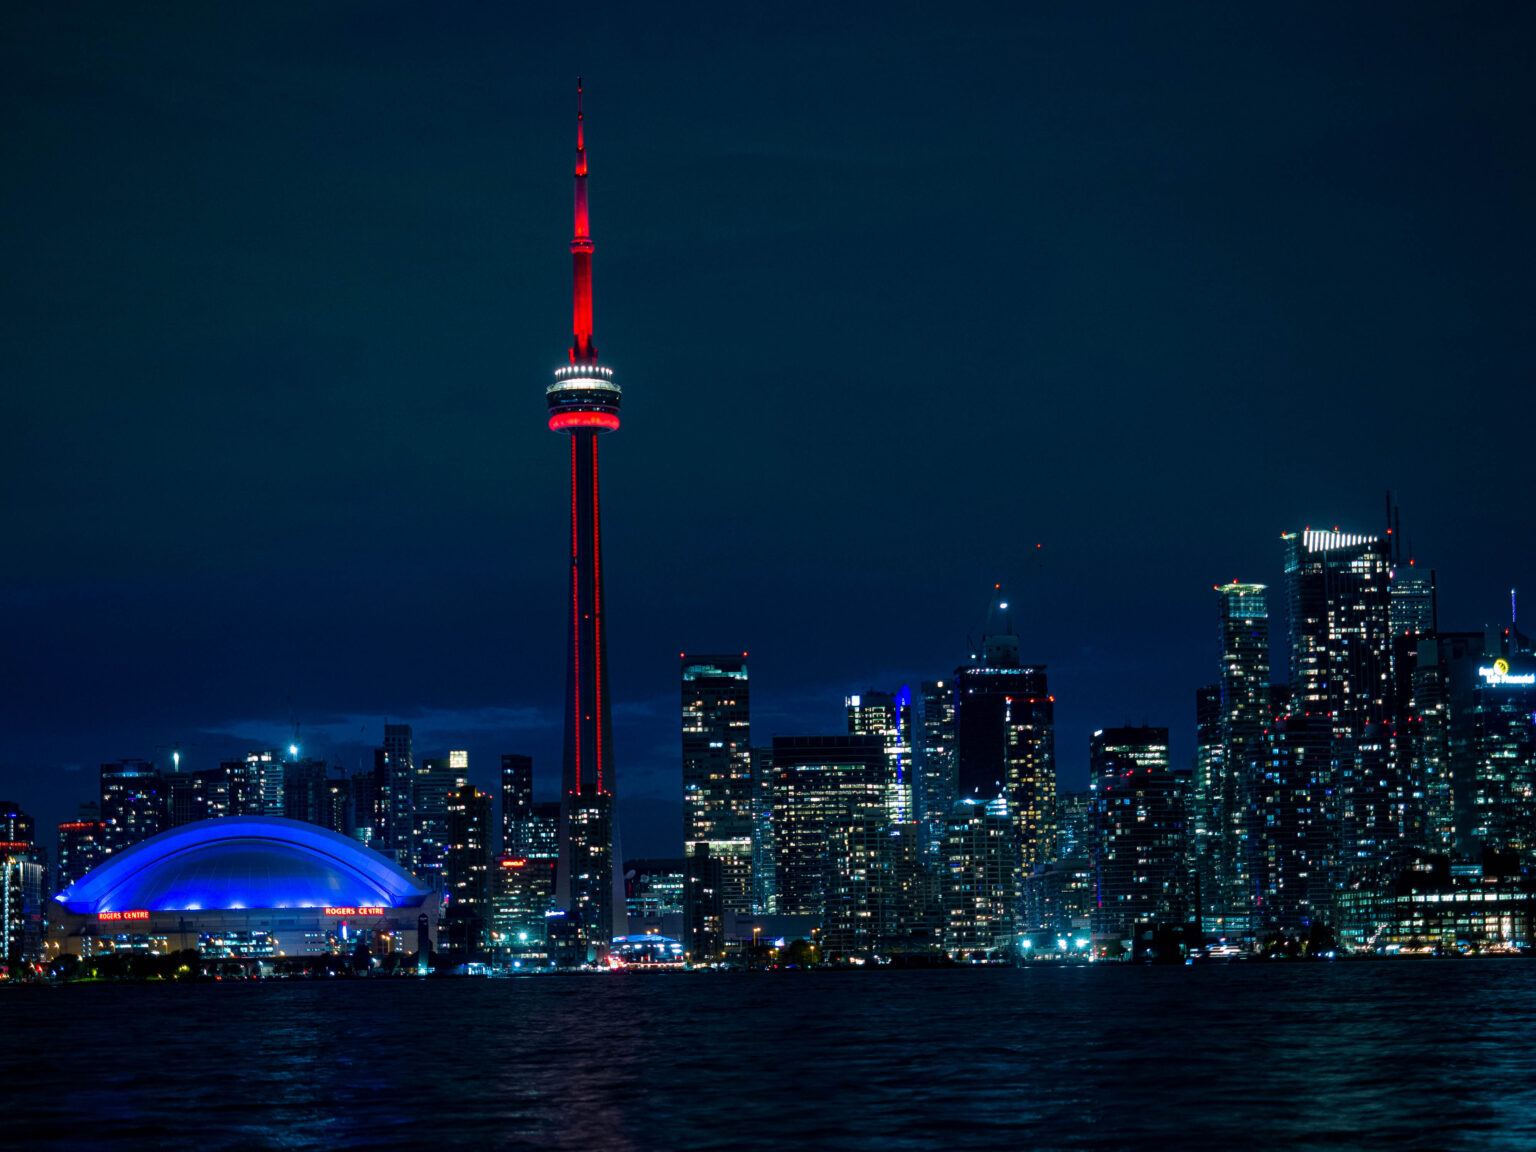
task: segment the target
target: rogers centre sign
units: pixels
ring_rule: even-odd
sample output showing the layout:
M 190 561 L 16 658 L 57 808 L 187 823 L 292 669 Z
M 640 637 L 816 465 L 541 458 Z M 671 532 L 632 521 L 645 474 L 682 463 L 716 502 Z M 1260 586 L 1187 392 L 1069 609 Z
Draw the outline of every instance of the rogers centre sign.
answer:
M 330 917 L 369 916 L 383 916 L 386 910 L 382 907 L 362 906 L 364 907 L 324 907 L 324 915 Z
M 130 910 L 119 912 L 115 911 L 99 912 L 97 918 L 101 921 L 147 921 L 150 917 L 149 910 Z

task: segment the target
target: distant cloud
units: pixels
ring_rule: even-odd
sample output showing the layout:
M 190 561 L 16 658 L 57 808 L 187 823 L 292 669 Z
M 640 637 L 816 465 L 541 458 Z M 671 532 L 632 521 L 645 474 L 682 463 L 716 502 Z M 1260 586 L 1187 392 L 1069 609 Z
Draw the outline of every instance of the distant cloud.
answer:
M 615 721 L 641 720 L 678 716 L 679 700 L 676 694 L 654 696 L 644 700 L 615 702 L 612 707 L 612 716 Z
M 533 732 L 557 727 L 564 721 L 555 709 L 531 707 L 490 707 L 475 709 L 417 709 L 398 714 L 340 714 L 301 723 L 299 734 L 301 742 L 318 742 L 322 744 L 376 744 L 381 742 L 385 723 L 409 723 L 417 742 L 431 744 L 439 737 L 448 738 L 481 732 Z M 212 727 L 209 731 L 257 746 L 285 743 L 291 736 L 291 726 L 271 719 L 244 719 Z

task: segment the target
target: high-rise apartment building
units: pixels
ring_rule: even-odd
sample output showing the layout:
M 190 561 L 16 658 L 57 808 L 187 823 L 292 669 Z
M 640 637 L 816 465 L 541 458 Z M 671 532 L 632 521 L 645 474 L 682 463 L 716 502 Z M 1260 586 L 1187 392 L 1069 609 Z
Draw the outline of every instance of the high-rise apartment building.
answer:
M 936 857 L 944 837 L 949 816 L 958 797 L 956 773 L 956 686 L 954 680 L 939 680 L 922 681 L 919 698 L 920 716 L 914 728 L 916 740 L 913 802 L 917 820 L 922 825 L 924 852 Z
M 378 774 L 373 768 L 353 773 L 349 781 L 353 805 L 353 837 L 363 843 L 372 845 L 375 837 L 379 812 L 378 789 Z
M 530 850 L 533 807 L 533 769 L 531 756 L 504 753 L 501 757 L 501 803 L 503 852 L 514 857 L 526 856 Z
M 1469 716 L 1476 766 L 1471 799 L 1471 836 L 1488 848 L 1518 854 L 1526 861 L 1536 857 L 1536 660 L 1524 655 L 1498 656 L 1477 665 Z
M 259 761 L 254 763 L 248 757 L 244 760 L 222 762 L 215 768 L 205 769 L 197 773 L 204 779 L 203 800 L 208 818 L 214 818 L 241 815 L 257 815 L 265 813 Z
M 1105 939 L 1130 939 L 1138 923 L 1165 924 L 1182 922 L 1188 913 L 1184 781 L 1170 769 L 1168 729 L 1143 726 L 1099 730 L 1090 737 L 1090 779 L 1095 798 L 1096 824 L 1094 852 L 1095 904 L 1092 918 L 1094 936 Z
M 163 776 L 166 815 L 165 824 L 167 828 L 178 827 L 209 817 L 207 793 L 206 789 L 207 781 L 203 774 L 194 772 L 173 772 Z
M 0 956 L 14 980 L 24 968 L 43 960 L 44 903 L 49 895 L 47 870 L 43 855 L 36 842 L 34 819 L 12 801 L 0 801 L 0 946 L 4 953 Z
M 777 912 L 777 886 L 772 816 L 773 796 L 772 747 L 756 747 L 751 749 L 752 767 L 752 835 L 753 913 L 770 914 Z
M 556 860 L 559 856 L 559 836 L 561 805 L 559 801 L 536 802 L 532 805 L 532 815 L 530 819 L 527 855 L 532 858 Z
M 886 820 L 890 767 L 883 738 L 876 736 L 809 736 L 773 738 L 772 816 L 778 913 L 823 916 L 833 881 L 833 861 L 829 847 L 830 831 L 837 822 L 859 817 Z
M 1224 933 L 1227 929 L 1227 908 L 1222 895 L 1230 890 L 1231 857 L 1224 855 L 1224 815 L 1222 803 L 1226 777 L 1222 732 L 1221 687 L 1220 683 L 1201 687 L 1195 692 L 1196 742 L 1191 799 L 1188 814 L 1188 837 L 1195 882 L 1192 898 L 1193 910 L 1205 932 Z
M 955 805 L 947 822 L 941 857 L 941 879 L 944 916 L 942 935 L 944 951 L 958 959 L 987 958 L 1010 954 L 1016 945 L 1021 896 L 1016 822 L 1005 811 L 1003 802 L 984 803 L 965 798 Z
M 284 796 L 283 815 L 287 818 L 323 826 L 344 835 L 352 836 L 354 830 L 350 783 L 344 776 L 332 776 L 325 761 L 309 758 L 293 758 L 284 764 L 283 788 Z
M 383 747 L 375 750 L 373 799 L 374 811 L 372 846 L 395 861 L 401 867 L 410 868 L 411 858 L 412 809 L 414 796 L 414 757 L 412 728 L 407 724 L 385 724 Z
M 711 858 L 722 867 L 722 899 L 726 907 L 743 913 L 754 907 L 753 864 L 753 767 L 750 740 L 750 689 L 746 653 L 726 655 L 682 655 L 681 666 L 682 765 L 685 844 L 708 843 Z
M 1010 633 L 986 636 L 980 659 L 956 671 L 956 754 L 959 797 L 985 803 L 1003 797 L 1015 826 L 1015 844 L 1020 854 L 1020 876 L 1028 875 L 1036 866 L 1054 858 L 1055 763 L 1054 748 L 1054 699 L 1049 692 L 1045 667 L 1020 664 L 1018 638 Z
M 1056 808 L 1059 853 L 1062 858 L 1088 857 L 1092 850 L 1096 818 L 1095 807 L 1095 792 L 1090 789 L 1078 792 L 1066 792 L 1058 794 Z
M 890 791 L 887 820 L 890 825 L 914 821 L 912 768 L 913 750 L 912 693 L 904 684 L 897 693 L 870 691 L 844 698 L 849 735 L 877 735 L 885 742 L 889 764 Z
M 447 848 L 450 841 L 449 816 L 449 799 L 468 781 L 468 751 L 456 750 L 443 757 L 423 757 L 414 768 L 410 870 L 437 890 L 444 890 Z
M 1327 771 L 1318 786 L 1314 817 L 1323 833 L 1326 883 L 1339 890 L 1350 877 L 1375 873 L 1402 844 L 1405 744 L 1400 748 L 1394 679 L 1390 553 L 1387 538 L 1310 530 L 1282 536 L 1290 620 L 1292 715 L 1308 719 L 1306 743 L 1314 742 L 1313 722 L 1327 723 L 1331 734 Z M 1315 869 L 1309 873 L 1314 893 L 1308 901 L 1321 901 Z M 1326 915 L 1324 904 L 1317 904 L 1316 915 Z
M 1266 733 L 1266 753 L 1263 776 L 1259 780 L 1251 858 L 1255 896 L 1254 931 L 1258 937 L 1275 931 L 1295 936 L 1328 919 L 1333 895 L 1341 886 L 1334 786 L 1338 776 L 1331 752 L 1336 746 L 1330 717 L 1294 712 L 1274 720 Z
M 250 750 L 243 759 L 221 762 L 218 771 L 219 784 L 213 785 L 209 803 L 211 815 L 282 815 L 284 808 L 284 764 L 280 752 L 274 749 Z
M 1265 732 L 1270 721 L 1270 638 L 1265 585 L 1234 582 L 1217 586 L 1220 686 L 1221 787 L 1214 794 L 1218 867 L 1211 892 L 1201 894 L 1212 930 L 1225 934 L 1251 932 L 1254 905 L 1252 866 L 1252 841 L 1256 786 L 1266 758 Z
M 664 858 L 660 859 L 633 859 L 625 862 L 625 891 L 627 914 L 633 918 L 658 918 L 670 914 L 681 914 L 683 910 L 686 864 L 683 858 Z
M 503 854 L 495 858 L 492 881 L 492 929 L 495 952 L 519 964 L 541 962 L 547 958 L 546 921 L 553 906 L 555 856 L 540 858 Z
M 124 760 L 100 765 L 100 810 L 104 826 L 103 845 L 107 855 L 118 852 L 162 831 L 166 825 L 165 785 L 162 775 L 150 762 L 142 760 Z
M 1359 733 L 1369 722 L 1385 720 L 1391 685 L 1390 575 L 1386 543 L 1379 537 L 1310 530 L 1282 536 L 1290 618 L 1292 713 L 1327 718 L 1336 736 L 1344 737 Z
M 683 912 L 683 945 L 686 957 L 693 963 L 703 963 L 717 959 L 724 950 L 724 906 L 723 893 L 724 875 L 721 862 L 713 856 L 708 842 L 701 841 L 692 845 L 684 863 Z
M 441 935 L 446 924 L 451 951 L 471 960 L 488 950 L 492 916 L 491 893 L 491 871 L 495 830 L 493 796 L 465 783 L 447 796 L 447 841 L 445 855 L 445 895 L 447 899 Z
M 1093 852 L 1095 829 L 1095 791 L 1058 793 L 1056 808 L 1057 860 L 1038 866 L 1025 879 L 1025 930 L 1046 931 L 1049 939 L 1088 937 L 1091 929 L 1091 913 L 1094 895 Z
M 93 802 L 81 805 L 76 820 L 58 824 L 57 889 L 61 891 L 73 884 L 106 858 L 105 841 L 105 826 L 99 817 L 99 806 Z
M 1481 632 L 1442 632 L 1417 640 L 1410 705 L 1420 727 L 1412 771 L 1412 788 L 1423 796 L 1425 844 L 1431 851 L 1466 855 L 1475 851 L 1475 783 L 1479 773 L 1476 727 L 1472 720 L 1480 678 L 1476 670 L 1492 662 L 1485 654 L 1486 636 Z
M 3 960 L 13 975 L 43 960 L 44 905 L 49 895 L 47 869 L 33 850 L 17 850 L 0 845 L 0 944 L 4 949 Z
M 0 800 L 0 844 L 34 846 L 36 841 L 35 832 L 35 820 L 14 802 L 7 800 Z
M 880 814 L 857 811 L 834 818 L 829 824 L 828 841 L 830 882 L 823 920 L 823 944 L 828 958 L 875 957 L 914 946 L 931 946 L 944 923 L 938 888 L 939 873 L 924 858 L 916 822 L 891 823 Z

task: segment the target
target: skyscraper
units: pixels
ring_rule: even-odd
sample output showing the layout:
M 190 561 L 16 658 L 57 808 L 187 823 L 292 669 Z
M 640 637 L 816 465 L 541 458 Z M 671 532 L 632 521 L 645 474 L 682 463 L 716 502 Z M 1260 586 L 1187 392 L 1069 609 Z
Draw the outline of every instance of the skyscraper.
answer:
M 721 888 L 724 882 L 721 862 L 712 855 L 709 843 L 701 841 L 692 845 L 684 863 L 683 922 L 683 944 L 687 956 L 695 963 L 713 960 L 722 952 L 724 941 L 724 905 Z
M 1266 586 L 1234 582 L 1217 587 L 1221 676 L 1220 693 L 1221 786 L 1217 795 L 1218 872 L 1215 889 L 1202 895 L 1208 912 L 1215 920 L 1213 930 L 1229 933 L 1250 931 L 1253 906 L 1251 843 L 1256 783 L 1263 771 L 1265 752 L 1264 733 L 1269 722 L 1270 660 Z
M 1385 720 L 1391 673 L 1390 577 L 1386 544 L 1381 538 L 1310 529 L 1282 536 L 1290 616 L 1292 711 L 1328 718 L 1336 736 L 1356 735 L 1369 723 Z
M 240 815 L 251 814 L 282 815 L 284 806 L 283 783 L 283 764 L 279 753 L 274 749 L 248 751 L 243 760 L 225 761 L 220 764 L 221 773 L 229 782 L 228 811 L 220 811 L 218 815 Z M 366 821 L 360 818 L 359 823 L 372 823 L 371 816 Z
M 533 774 L 531 757 L 517 754 L 503 754 L 501 758 L 501 777 L 502 851 L 506 854 L 519 857 L 526 856 L 530 850 L 531 832 L 530 822 L 533 814 Z
M 849 735 L 879 735 L 885 742 L 889 767 L 889 792 L 887 824 L 907 823 L 915 820 L 912 796 L 912 759 L 913 755 L 912 696 L 910 688 L 905 685 L 896 693 L 870 691 L 844 698 Z
M 1167 728 L 1145 726 L 1107 729 L 1095 732 L 1090 739 L 1090 777 L 1095 795 L 1096 823 L 1094 852 L 1095 902 L 1092 925 L 1095 936 L 1113 939 L 1129 939 L 1137 922 L 1170 923 L 1182 921 L 1186 914 L 1184 797 L 1181 781 L 1171 769 Z
M 945 951 L 956 958 L 969 958 L 979 954 L 996 955 L 1010 951 L 1016 942 L 1020 896 L 1019 850 L 1016 841 L 1016 825 L 999 803 L 986 804 L 969 798 L 955 804 L 947 821 L 942 848 L 942 896 L 944 907 L 943 944 Z
M 956 670 L 956 750 L 958 795 L 984 804 L 1003 797 L 1015 826 L 1015 844 L 1020 854 L 1020 878 L 1054 857 L 1055 771 L 1054 744 L 1054 699 L 1049 693 L 1045 666 L 1022 666 L 1019 656 L 1019 639 L 1011 630 L 984 636 L 982 657 Z M 998 607 L 1006 613 L 1006 602 Z
M 722 874 L 721 898 L 725 907 L 741 912 L 750 911 L 754 904 L 753 869 L 753 782 L 750 737 L 750 689 L 746 653 L 725 655 L 681 655 L 682 766 L 685 844 L 708 843 L 710 858 L 719 864 Z
M 565 912 L 577 950 L 592 958 L 606 954 L 612 935 L 623 934 L 622 901 L 615 901 L 615 890 L 621 891 L 614 845 L 614 774 L 604 615 L 597 436 L 618 429 L 621 391 L 610 369 L 599 364 L 593 338 L 591 259 L 593 248 L 589 227 L 581 84 L 578 80 L 573 257 L 573 339 L 568 366 L 558 369 L 546 392 L 549 430 L 569 435 L 571 480 L 570 573 L 565 735 L 562 772 L 558 906 Z
M 408 724 L 386 724 L 383 747 L 375 751 L 374 834 L 370 844 L 403 867 L 410 867 L 410 857 L 414 787 L 413 732 Z
M 753 911 L 757 914 L 770 914 L 776 912 L 778 906 L 775 845 L 773 827 L 773 760 L 771 747 L 752 747 L 752 839 Z
M 450 840 L 449 817 L 449 802 L 454 793 L 466 783 L 468 771 L 468 752 L 456 749 L 444 757 L 424 757 L 413 769 L 413 794 L 412 833 L 409 868 L 432 888 L 441 891 L 445 890 L 446 856 Z
M 832 828 L 840 821 L 866 817 L 882 822 L 887 818 L 888 764 L 884 739 L 876 736 L 774 737 L 773 742 L 772 820 L 777 887 L 777 911 L 782 914 L 823 916 L 832 889 L 834 864 L 830 846 Z
M 1472 835 L 1490 849 L 1520 853 L 1526 860 L 1536 855 L 1536 661 L 1519 655 L 1494 657 L 1478 665 L 1470 716 L 1477 764 L 1472 792 Z
M 920 693 L 920 718 L 916 726 L 917 747 L 914 786 L 914 807 L 918 821 L 923 825 L 923 849 L 929 856 L 936 856 L 943 839 L 948 818 L 957 797 L 955 747 L 956 706 L 954 680 L 932 680 L 922 682 Z
M 62 891 L 106 859 L 104 843 L 105 826 L 99 818 L 99 806 L 93 802 L 81 805 L 76 820 L 60 823 L 58 827 L 57 890 Z
M 166 821 L 164 782 L 161 773 L 147 760 L 124 760 L 100 765 L 101 816 L 104 827 L 102 843 L 105 854 L 118 852 L 162 831 Z
M 541 858 L 504 854 L 496 857 L 492 873 L 492 930 L 498 950 L 503 957 L 519 961 L 535 962 L 546 957 L 546 923 L 553 899 L 553 857 Z
M 491 889 L 492 840 L 494 834 L 493 797 L 465 782 L 446 796 L 447 834 L 444 857 L 447 903 L 443 928 L 449 933 L 450 951 L 459 952 L 461 958 L 472 958 L 486 951 L 492 918 Z
M 1333 789 L 1337 774 L 1330 750 L 1335 746 L 1329 717 L 1296 712 L 1276 718 L 1267 730 L 1264 773 L 1257 783 L 1256 809 L 1262 816 L 1255 822 L 1250 859 L 1255 893 L 1255 934 L 1276 931 L 1294 935 L 1327 920 L 1337 882 L 1339 850 Z
M 1188 814 L 1188 836 L 1196 883 L 1194 912 L 1205 932 L 1223 933 L 1227 928 L 1222 894 L 1230 887 L 1231 859 L 1224 855 L 1222 799 L 1226 780 L 1221 718 L 1221 684 L 1198 688 L 1195 695 L 1196 743 L 1191 801 Z
M 290 760 L 285 766 L 283 815 L 287 818 L 320 825 L 344 835 L 351 835 L 353 831 L 350 784 L 344 777 L 331 777 L 325 761 L 307 758 Z
M 1420 727 L 1412 772 L 1412 789 L 1422 794 L 1425 845 L 1432 851 L 1470 853 L 1475 847 L 1472 831 L 1476 823 L 1473 813 L 1478 761 L 1476 731 L 1473 716 L 1480 679 L 1476 669 L 1489 663 L 1484 654 L 1486 635 L 1481 632 L 1437 632 L 1434 636 L 1418 639 L 1410 705 Z
M 35 819 L 22 810 L 14 801 L 0 800 L 0 843 L 29 848 L 35 846 Z
M 0 958 L 15 979 L 20 965 L 33 964 L 43 959 L 44 904 L 48 894 L 48 871 L 35 838 L 35 820 L 11 801 L 0 801 Z
M 1397 847 L 1403 787 L 1395 732 L 1389 555 L 1386 538 L 1311 530 L 1282 536 L 1290 617 L 1292 714 L 1308 718 L 1306 743 L 1316 740 L 1315 723 L 1326 723 L 1331 735 L 1327 771 L 1316 781 L 1313 816 L 1328 847 L 1324 854 L 1327 887 L 1340 888 L 1351 874 L 1369 873 L 1384 862 Z M 1316 870 L 1309 873 L 1315 916 L 1326 917 L 1327 910 Z

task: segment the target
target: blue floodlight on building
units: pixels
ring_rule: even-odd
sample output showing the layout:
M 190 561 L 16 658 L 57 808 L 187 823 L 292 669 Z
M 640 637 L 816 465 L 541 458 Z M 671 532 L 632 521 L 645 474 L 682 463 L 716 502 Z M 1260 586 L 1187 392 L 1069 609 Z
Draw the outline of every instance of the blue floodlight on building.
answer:
M 193 947 L 207 950 L 232 933 L 261 944 L 235 949 L 242 955 L 293 956 L 349 948 L 355 939 L 377 952 L 431 948 L 439 913 L 437 895 L 422 882 L 362 843 L 315 824 L 271 816 L 233 816 L 193 822 L 150 838 L 112 856 L 58 894 L 50 919 L 49 936 L 59 951 L 85 955 L 121 949 L 167 952 Z
M 156 911 L 349 907 L 418 907 L 428 895 L 428 888 L 390 861 L 355 840 L 314 824 L 276 817 L 221 817 L 200 821 L 157 835 L 113 856 L 59 894 L 56 900 L 72 913 L 91 915 L 135 909 Z

